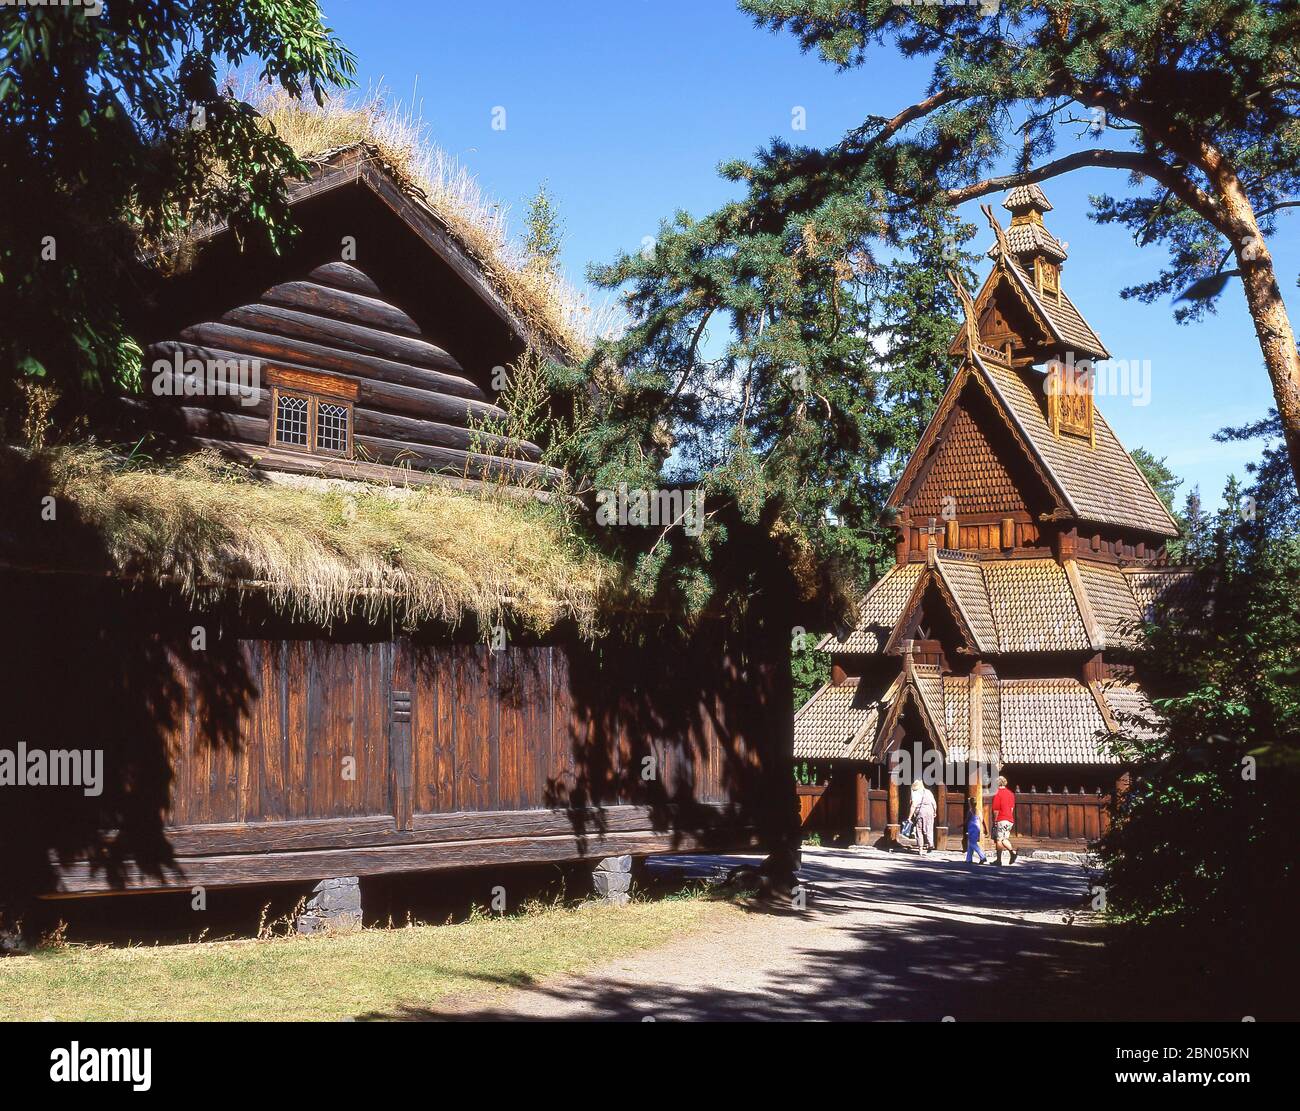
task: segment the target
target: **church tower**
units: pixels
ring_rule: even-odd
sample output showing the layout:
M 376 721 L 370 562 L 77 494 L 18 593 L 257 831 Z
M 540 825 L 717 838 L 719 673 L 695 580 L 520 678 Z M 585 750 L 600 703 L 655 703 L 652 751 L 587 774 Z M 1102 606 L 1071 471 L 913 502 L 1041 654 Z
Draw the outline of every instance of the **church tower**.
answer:
M 895 565 L 861 600 L 857 625 L 843 637 L 826 637 L 818 647 L 831 654 L 833 677 L 795 716 L 795 758 L 834 765 L 834 776 L 856 778 L 857 839 L 896 835 L 900 806 L 893 770 L 900 751 L 927 757 L 951 779 L 966 765 L 998 769 L 1031 798 L 1043 797 L 1041 840 L 1071 842 L 1097 835 L 1105 813 L 1099 801 L 1123 772 L 1104 743 L 1131 712 L 1151 712 L 1128 662 L 1141 628 L 1185 575 L 1167 566 L 1165 546 L 1178 527 L 1095 405 L 1093 367 L 1109 352 L 1067 294 L 1061 272 L 1068 253 L 1043 219 L 1053 208 L 1039 185 L 1014 189 L 1003 202 L 1012 219 L 1006 229 L 984 208 L 994 234 L 991 271 L 974 298 L 958 285 L 967 320 L 952 346 L 958 369 L 888 501 L 898 533 Z M 958 828 L 965 797 L 981 788 L 964 780 L 939 783 L 940 823 Z M 1057 784 L 1061 792 L 1030 790 Z

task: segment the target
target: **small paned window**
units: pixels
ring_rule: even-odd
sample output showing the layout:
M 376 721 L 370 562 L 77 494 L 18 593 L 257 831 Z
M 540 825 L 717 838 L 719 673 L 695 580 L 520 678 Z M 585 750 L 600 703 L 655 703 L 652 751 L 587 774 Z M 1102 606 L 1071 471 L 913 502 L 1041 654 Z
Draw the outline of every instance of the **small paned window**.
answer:
M 276 413 L 276 442 L 287 445 L 309 447 L 309 399 L 300 396 L 281 394 L 278 398 Z
M 332 402 L 318 401 L 317 406 L 316 437 L 316 449 L 323 452 L 346 453 L 348 448 L 348 437 L 350 412 L 347 405 Z
M 352 451 L 351 432 L 352 407 L 349 403 L 317 397 L 310 394 L 282 392 L 276 390 L 274 411 L 275 415 L 271 436 L 271 444 L 303 450 L 313 453 L 350 456 Z

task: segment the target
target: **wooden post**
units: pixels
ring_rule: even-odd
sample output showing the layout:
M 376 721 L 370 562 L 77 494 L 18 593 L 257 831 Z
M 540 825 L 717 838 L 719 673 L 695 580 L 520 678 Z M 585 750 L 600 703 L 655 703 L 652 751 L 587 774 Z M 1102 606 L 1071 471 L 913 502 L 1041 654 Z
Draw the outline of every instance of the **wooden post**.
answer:
M 982 776 L 986 753 L 983 732 L 983 706 L 986 682 L 996 680 L 996 675 L 990 665 L 982 662 L 975 665 L 968 677 L 968 734 L 969 740 L 968 763 L 968 790 L 983 824 L 983 785 Z M 984 830 L 981 836 L 981 845 L 988 840 L 987 834 L 992 831 Z M 990 743 L 996 743 L 996 738 L 990 738 Z
M 934 836 L 934 849 L 946 849 L 947 834 L 949 829 L 947 815 L 947 785 L 941 780 L 936 789 L 936 822 Z
M 896 544 L 896 564 L 901 566 L 908 562 L 912 541 L 912 530 L 909 510 L 907 506 L 901 506 L 894 525 L 898 533 Z
M 886 835 L 888 840 L 894 843 L 898 842 L 901 824 L 900 818 L 898 785 L 893 772 L 887 772 L 888 785 L 887 792 L 887 824 Z
M 854 843 L 860 845 L 869 844 L 871 839 L 869 803 L 869 789 L 870 785 L 868 765 L 859 765 L 855 770 L 855 804 Z

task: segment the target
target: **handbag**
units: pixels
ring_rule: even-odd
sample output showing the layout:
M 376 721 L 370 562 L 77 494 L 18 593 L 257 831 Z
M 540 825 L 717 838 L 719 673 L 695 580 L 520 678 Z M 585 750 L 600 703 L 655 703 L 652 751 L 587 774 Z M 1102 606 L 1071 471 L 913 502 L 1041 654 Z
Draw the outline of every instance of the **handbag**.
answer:
M 915 829 L 915 823 L 910 819 L 903 822 L 900 828 L 900 836 L 905 837 L 913 837 Z

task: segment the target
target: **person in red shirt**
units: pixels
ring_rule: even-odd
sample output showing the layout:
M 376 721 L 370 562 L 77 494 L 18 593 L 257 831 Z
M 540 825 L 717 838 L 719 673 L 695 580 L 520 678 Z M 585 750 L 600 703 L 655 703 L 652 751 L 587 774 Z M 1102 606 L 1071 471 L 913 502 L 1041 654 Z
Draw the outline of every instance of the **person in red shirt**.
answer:
M 1014 822 L 1015 794 L 1008 788 L 1006 777 L 998 776 L 998 789 L 992 800 L 991 809 L 994 831 L 995 864 L 1001 865 L 1003 849 L 1009 854 L 1008 863 L 1014 863 L 1019 855 L 1013 848 L 1010 840 Z

